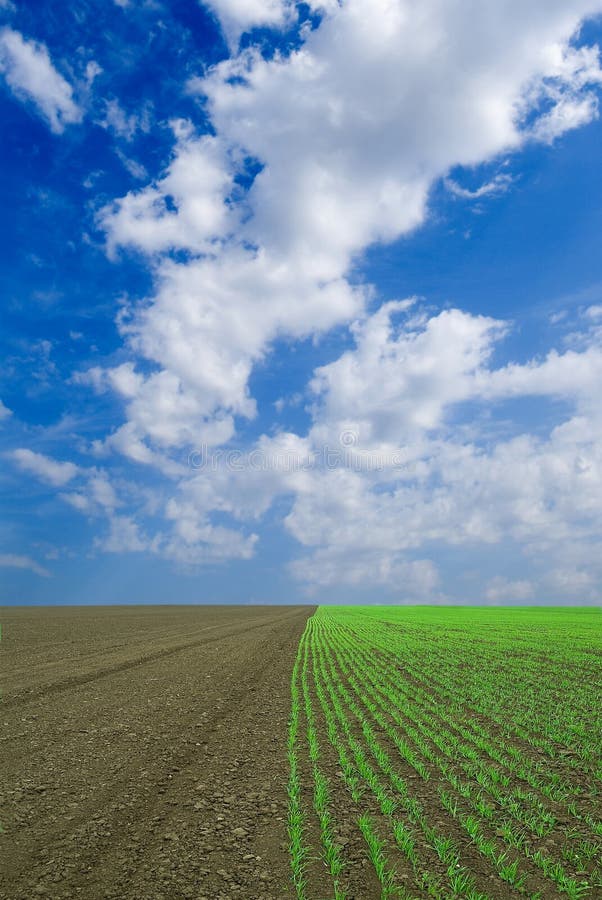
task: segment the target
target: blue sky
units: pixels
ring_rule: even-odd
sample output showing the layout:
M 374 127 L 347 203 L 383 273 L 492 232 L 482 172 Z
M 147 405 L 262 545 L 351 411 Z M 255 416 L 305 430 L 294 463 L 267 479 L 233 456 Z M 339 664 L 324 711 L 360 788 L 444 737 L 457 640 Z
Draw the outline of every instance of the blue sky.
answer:
M 3 513 L 0 535 L 1 603 L 197 602 L 598 603 L 602 594 L 602 324 L 600 59 L 602 2 L 456 3 L 356 0 L 343 3 L 234 0 L 57 4 L 44 10 L 4 0 L 0 5 L 0 99 L 2 119 L 2 350 L 0 423 Z

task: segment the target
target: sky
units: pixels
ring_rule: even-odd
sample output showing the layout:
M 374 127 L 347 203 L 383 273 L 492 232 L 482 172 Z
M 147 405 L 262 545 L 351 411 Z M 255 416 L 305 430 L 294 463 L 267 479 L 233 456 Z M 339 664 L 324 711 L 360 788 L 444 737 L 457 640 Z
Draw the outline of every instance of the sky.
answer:
M 0 371 L 0 602 L 7 604 L 175 603 L 367 603 L 598 604 L 602 597 L 602 124 L 600 120 L 602 0 L 342 0 L 208 0 L 84 0 L 41 5 L 0 0 L 1 231 L 2 353 Z

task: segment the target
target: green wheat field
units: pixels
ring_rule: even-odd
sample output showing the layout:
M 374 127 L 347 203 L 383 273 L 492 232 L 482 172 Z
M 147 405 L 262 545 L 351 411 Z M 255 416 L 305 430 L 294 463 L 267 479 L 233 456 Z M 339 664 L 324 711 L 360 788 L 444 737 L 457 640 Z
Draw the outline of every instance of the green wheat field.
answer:
M 601 611 L 594 608 L 552 608 L 374 607 L 320 607 L 310 619 L 300 642 L 292 678 L 288 754 L 290 768 L 288 822 L 292 878 L 297 897 L 455 898 L 554 897 L 602 897 L 601 746 Z

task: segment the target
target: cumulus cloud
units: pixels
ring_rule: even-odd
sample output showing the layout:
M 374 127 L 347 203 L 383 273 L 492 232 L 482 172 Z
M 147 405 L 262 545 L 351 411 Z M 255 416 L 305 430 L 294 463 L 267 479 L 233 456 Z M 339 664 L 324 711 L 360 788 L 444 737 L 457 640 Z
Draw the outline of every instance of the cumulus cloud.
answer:
M 345 353 L 333 363 L 318 369 L 311 384 L 312 389 L 322 400 L 319 421 L 340 432 L 351 422 L 361 435 L 362 440 L 369 443 L 374 440 L 403 442 L 417 430 L 431 430 L 440 425 L 446 406 L 469 398 L 475 391 L 475 375 L 482 370 L 493 349 L 494 341 L 505 333 L 505 324 L 486 317 L 470 315 L 456 309 L 442 312 L 424 322 L 419 319 L 405 323 L 396 336 L 392 323 L 393 315 L 408 311 L 408 301 L 384 303 L 375 314 L 355 324 L 352 329 L 356 338 L 356 348 Z
M 599 64 L 599 51 L 597 47 L 563 48 L 558 46 L 549 50 L 551 64 L 548 78 L 536 88 L 546 110 L 535 121 L 531 128 L 531 134 L 534 139 L 551 144 L 556 138 L 597 118 L 598 114 L 598 97 L 591 88 L 602 83 L 602 74 Z
M 76 477 L 80 471 L 79 467 L 70 461 L 59 462 L 43 454 L 35 452 L 25 448 L 20 448 L 13 451 L 10 455 L 19 468 L 34 475 L 40 479 L 55 487 L 62 487 Z
M 243 522 L 264 512 L 278 495 L 291 499 L 285 526 L 305 550 L 293 574 L 320 587 L 344 579 L 349 585 L 403 584 L 409 598 L 438 591 L 432 548 L 515 541 L 534 554 L 564 546 L 570 534 L 586 538 L 601 528 L 601 420 L 593 399 L 602 374 L 600 343 L 594 328 L 580 348 L 506 365 L 493 362 L 510 324 L 454 309 L 429 314 L 406 301 L 389 303 L 367 315 L 368 302 L 377 300 L 369 286 L 358 286 L 350 275 L 367 246 L 406 235 L 426 221 L 431 187 L 451 172 L 504 158 L 534 140 L 548 142 L 597 116 L 597 91 L 601 78 L 597 47 L 577 47 L 574 38 L 584 18 L 602 11 L 602 0 L 480 3 L 396 0 L 349 0 L 344 4 L 323 4 L 320 26 L 303 31 L 298 49 L 266 59 L 255 47 L 237 54 L 189 82 L 189 92 L 199 95 L 211 122 L 211 135 L 198 135 L 190 123 L 174 122 L 175 147 L 162 177 L 104 207 L 97 217 L 111 254 L 130 249 L 149 255 L 156 281 L 152 297 L 119 319 L 129 361 L 78 376 L 100 390 L 113 390 L 123 402 L 124 422 L 96 450 L 112 449 L 137 462 L 156 467 L 178 483 L 161 508 L 165 524 L 149 540 L 123 510 L 114 520 L 130 534 L 130 542 L 185 563 L 252 556 L 257 535 L 215 524 L 216 512 Z M 353 345 L 336 360 L 317 368 L 310 384 L 312 422 L 307 434 L 262 436 L 255 447 L 271 461 L 286 446 L 307 460 L 345 433 L 354 437 L 342 464 L 236 472 L 221 465 L 216 472 L 185 473 L 175 460 L 199 444 L 217 447 L 235 438 L 238 421 L 257 415 L 249 380 L 276 340 L 314 337 L 338 325 L 349 326 Z M 466 429 L 461 411 L 530 397 L 563 402 L 546 433 L 532 433 L 528 423 L 516 422 L 511 432 L 492 435 L 476 419 Z M 253 26 L 287 24 L 287 3 L 212 2 L 231 42 Z M 446 184 L 456 195 L 475 200 L 510 188 L 509 176 L 502 174 L 470 191 L 459 174 Z M 356 465 L 361 453 L 379 451 L 386 463 L 366 472 Z M 562 571 L 582 571 L 568 562 Z M 502 586 L 513 592 L 517 578 Z
M 290 569 L 294 577 L 310 586 L 310 590 L 313 594 L 318 588 L 343 586 L 369 588 L 395 587 L 399 602 L 437 602 L 440 579 L 436 565 L 430 560 L 406 560 L 401 556 L 389 553 L 381 549 L 356 548 L 352 556 L 346 547 L 320 547 L 309 556 L 298 559 L 291 564 Z M 365 599 L 369 602 L 374 598 L 368 594 Z
M 220 21 L 224 34 L 233 50 L 235 49 L 241 35 L 255 27 L 264 27 L 279 28 L 292 21 L 294 5 L 290 0 L 205 0 L 205 4 L 211 9 Z
M 573 594 L 564 600 L 590 599 L 598 577 L 586 558 L 575 554 L 575 541 L 585 547 L 602 530 L 602 421 L 593 389 L 600 380 L 602 346 L 595 332 L 581 351 L 551 352 L 544 357 L 506 365 L 495 364 L 496 350 L 510 330 L 510 324 L 452 309 L 429 314 L 412 300 L 391 302 L 352 325 L 355 346 L 316 371 L 309 387 L 314 396 L 308 433 L 264 435 L 247 452 L 210 450 L 192 456 L 190 468 L 171 473 L 178 483 L 161 503 L 164 524 L 148 538 L 126 543 L 188 566 L 253 556 L 258 535 L 245 533 L 243 523 L 260 518 L 280 496 L 291 498 L 284 525 L 305 550 L 289 571 L 313 591 L 342 584 L 361 591 L 384 586 L 401 601 L 443 599 L 437 567 L 429 556 L 442 547 L 473 548 L 510 542 L 540 573 L 538 583 L 545 599 L 561 596 L 570 582 L 549 575 L 551 555 L 558 573 L 572 573 Z M 530 396 L 562 402 L 545 433 L 531 433 L 529 421 L 509 420 L 510 434 L 505 434 L 502 421 L 491 435 L 489 419 L 480 420 L 477 409 Z M 86 376 L 101 390 L 113 388 L 126 398 L 137 398 L 141 379 L 129 363 L 111 370 L 91 370 Z M 495 603 L 535 599 L 534 580 L 493 577 L 483 588 L 482 599 Z M 84 511 L 89 510 L 94 486 L 91 478 L 86 492 L 65 498 Z M 116 502 L 105 488 L 96 494 L 111 517 Z M 231 516 L 236 527 L 218 526 L 211 520 L 215 514 Z M 462 425 L 466 405 L 472 405 L 468 429 Z
M 597 304 L 588 307 L 585 311 L 585 316 L 590 319 L 597 321 L 602 318 L 602 305 Z
M 0 421 L 7 418 L 12 415 L 12 411 L 0 400 Z
M 550 143 L 567 131 L 577 128 L 597 118 L 598 112 L 598 104 L 597 97 L 591 95 L 580 99 L 562 98 L 557 101 L 550 112 L 540 117 L 532 130 L 533 136 L 538 140 Z
M 40 565 L 30 557 L 25 555 L 7 554 L 0 554 L 0 567 L 14 568 L 32 571 L 36 575 L 47 578 L 52 576 L 50 571 Z
M 527 580 L 510 580 L 502 576 L 495 576 L 488 584 L 485 594 L 486 599 L 493 603 L 509 603 L 513 601 L 525 601 L 533 598 L 534 594 L 534 586 Z
M 149 461 L 154 458 L 149 446 L 162 449 L 205 443 L 214 445 L 227 442 L 235 432 L 235 415 L 253 419 L 257 408 L 247 386 L 253 366 L 264 355 L 266 339 L 285 334 L 301 337 L 330 328 L 361 309 L 363 292 L 340 279 L 318 288 L 302 264 L 289 263 L 276 268 L 265 254 L 248 254 L 241 250 L 184 264 L 170 262 L 163 265 L 155 303 L 137 312 L 124 329 L 132 348 L 143 357 L 153 360 L 160 367 L 149 375 L 140 374 L 129 364 L 103 373 L 97 368 L 86 377 L 94 384 L 109 384 L 125 399 L 127 422 L 114 440 L 123 440 Z M 244 311 L 255 300 L 252 316 Z
M 255 545 L 258 539 L 257 534 L 243 535 L 240 531 L 212 524 L 209 519 L 196 504 L 174 498 L 167 503 L 166 517 L 174 523 L 173 533 L 163 548 L 164 555 L 178 562 L 195 565 L 207 562 L 217 562 L 232 558 L 247 559 L 253 557 Z
M 177 145 L 164 177 L 141 190 L 129 193 L 101 211 L 98 222 L 105 230 L 110 253 L 127 246 L 155 256 L 182 249 L 192 256 L 183 263 L 160 257 L 156 263 L 157 289 L 152 301 L 134 314 L 124 334 L 134 357 L 143 357 L 159 368 L 140 381 L 137 397 L 127 401 L 125 431 L 140 446 L 174 447 L 200 440 L 225 441 L 234 435 L 237 417 L 253 417 L 255 406 L 248 387 L 251 373 L 277 337 L 302 338 L 350 321 L 359 313 L 371 291 L 350 285 L 347 275 L 358 253 L 374 241 L 389 241 L 419 226 L 427 216 L 429 187 L 453 167 L 479 164 L 535 138 L 539 121 L 542 140 L 548 140 L 550 115 L 571 128 L 565 103 L 590 103 L 600 76 L 597 48 L 574 48 L 569 42 L 583 17 L 602 8 L 599 2 L 531 4 L 527 11 L 515 0 L 505 0 L 494 15 L 488 5 L 384 3 L 354 0 L 325 8 L 320 26 L 307 34 L 299 50 L 267 60 L 251 47 L 190 82 L 190 90 L 202 95 L 216 133 L 199 137 L 188 123 L 174 123 Z M 286 16 L 285 5 L 219 3 L 220 16 L 237 15 L 239 23 L 261 24 L 257 15 Z M 508 186 L 503 175 L 472 193 L 483 196 Z
M 80 469 L 78 473 L 81 477 L 78 489 L 60 493 L 59 497 L 75 509 L 90 516 L 101 516 L 112 517 L 116 509 L 123 506 L 123 502 L 118 493 L 108 473 L 100 469 L 94 468 Z
M 109 530 L 104 538 L 96 540 L 96 547 L 108 553 L 120 553 L 143 552 L 150 549 L 150 542 L 141 534 L 138 524 L 128 516 L 112 516 L 109 521 Z
M 491 399 L 518 396 L 543 396 L 574 399 L 581 410 L 597 409 L 596 386 L 602 384 L 602 347 L 597 343 L 579 352 L 570 350 L 563 353 L 553 350 L 541 361 L 534 360 L 525 365 L 517 364 L 510 364 L 493 372 L 482 374 L 477 378 L 477 388 L 482 397 Z
M 158 530 L 151 536 L 145 533 L 132 515 L 116 514 L 109 508 L 107 519 L 107 530 L 104 536 L 96 539 L 94 547 L 108 553 L 145 553 L 154 555 L 188 567 L 193 567 L 235 559 L 249 559 L 253 554 L 257 536 L 253 534 L 245 536 L 240 531 L 212 524 L 198 507 L 184 499 L 170 498 L 164 509 L 164 517 L 168 527 Z
M 28 41 L 18 32 L 9 27 L 5 27 L 0 30 L 0 70 L 4 75 L 8 85 L 17 97 L 31 101 L 46 120 L 54 133 L 60 134 L 67 125 L 81 121 L 84 114 L 73 98 L 73 90 L 71 86 L 53 65 L 47 47 L 43 44 L 32 40 Z
M 341 570 L 364 571 L 367 584 L 426 546 L 476 546 L 511 540 L 526 553 L 562 558 L 569 540 L 592 540 L 602 529 L 602 419 L 593 386 L 600 383 L 602 348 L 597 344 L 577 353 L 550 353 L 545 359 L 496 368 L 491 365 L 492 349 L 505 333 L 505 324 L 452 310 L 423 319 L 410 319 L 397 335 L 391 328 L 391 315 L 404 309 L 401 303 L 388 304 L 355 328 L 357 346 L 317 372 L 312 385 L 318 399 L 307 441 L 310 446 L 335 445 L 338 435 L 353 435 L 352 446 L 336 458 L 336 465 L 306 472 L 302 483 L 290 484 L 296 495 L 285 525 L 304 546 L 315 547 L 316 561 L 336 551 Z M 490 403 L 530 395 L 563 399 L 568 406 L 546 435 L 531 435 L 528 423 L 515 422 L 516 435 L 491 439 L 475 415 L 466 434 L 457 415 L 463 404 Z M 392 460 L 369 471 L 356 465 L 363 447 L 377 460 Z M 298 565 L 296 575 L 320 582 L 320 567 Z M 488 599 L 502 599 L 496 581 L 487 588 Z M 354 565 L 365 556 L 372 561 L 372 568 Z M 508 599 L 522 599 L 508 586 Z M 387 457 L 382 449 L 398 449 Z
M 200 252 L 210 250 L 212 242 L 225 233 L 229 224 L 229 212 L 225 200 L 231 186 L 233 174 L 219 141 L 211 136 L 196 137 L 190 123 L 175 120 L 172 125 L 177 141 L 174 157 L 164 178 L 142 190 L 131 193 L 100 211 L 99 223 L 109 234 L 109 249 L 113 251 L 118 246 L 133 246 L 148 253 L 154 253 L 177 248 Z
M 546 582 L 562 596 L 569 598 L 577 596 L 586 600 L 600 602 L 599 580 L 600 576 L 599 572 L 584 567 L 580 568 L 570 567 L 555 567 L 548 572 Z
M 77 477 L 79 481 L 77 489 L 58 493 L 58 497 L 80 513 L 106 523 L 104 535 L 95 540 L 96 549 L 109 553 L 148 553 L 188 566 L 219 562 L 229 559 L 249 559 L 253 554 L 257 538 L 255 534 L 244 535 L 238 530 L 216 525 L 211 522 L 210 516 L 219 500 L 219 490 L 212 494 L 212 503 L 202 506 L 200 489 L 190 485 L 178 496 L 157 494 L 149 501 L 148 493 L 121 479 L 116 480 L 106 471 L 97 467 L 81 468 L 71 463 L 59 462 L 47 456 L 22 448 L 10 454 L 19 468 L 56 487 L 64 487 Z M 148 516 L 155 516 L 158 511 L 162 513 L 164 526 L 151 533 L 141 527 L 140 520 Z M 197 503 L 187 499 L 186 494 L 195 498 Z

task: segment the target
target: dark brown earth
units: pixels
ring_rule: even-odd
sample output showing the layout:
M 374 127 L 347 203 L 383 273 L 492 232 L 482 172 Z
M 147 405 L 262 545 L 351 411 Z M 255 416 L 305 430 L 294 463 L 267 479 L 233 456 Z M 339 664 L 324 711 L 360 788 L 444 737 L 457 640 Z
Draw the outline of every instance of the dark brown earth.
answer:
M 286 819 L 286 736 L 290 702 L 290 678 L 298 642 L 312 607 L 231 607 L 7 608 L 0 610 L 2 629 L 0 660 L 3 699 L 0 705 L 0 900 L 79 898 L 123 900 L 205 900 L 290 898 Z

